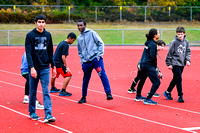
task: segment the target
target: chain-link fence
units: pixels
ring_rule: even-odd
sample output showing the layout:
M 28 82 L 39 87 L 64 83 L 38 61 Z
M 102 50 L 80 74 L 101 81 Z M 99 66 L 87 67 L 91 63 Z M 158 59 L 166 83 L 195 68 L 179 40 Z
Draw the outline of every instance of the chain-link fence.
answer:
M 101 37 L 106 45 L 143 45 L 146 39 L 145 34 L 148 33 L 149 29 L 95 29 L 95 30 Z M 0 30 L 0 46 L 3 45 L 24 45 L 26 34 L 31 30 Z M 76 29 L 48 29 L 48 30 L 52 35 L 52 37 L 54 45 L 56 45 L 63 40 L 65 40 L 68 33 L 73 32 L 78 36 L 80 34 L 78 30 Z M 200 41 L 199 37 L 200 33 L 200 29 L 186 29 L 187 37 L 190 43 L 190 45 L 196 46 L 200 46 Z M 176 34 L 175 29 L 159 29 L 161 36 L 160 34 L 160 39 L 162 39 L 168 44 L 173 40 Z M 76 40 L 73 45 L 77 45 L 77 41 Z
M 89 21 L 104 21 L 108 22 L 121 21 L 142 21 L 140 22 L 147 21 L 155 21 L 159 22 L 164 21 L 195 21 L 193 20 L 199 21 L 200 19 L 200 7 L 198 6 L 178 6 L 174 7 L 154 6 L 89 6 L 91 7 L 84 6 L 86 7 L 80 6 L 72 6 L 42 5 L 0 5 L 0 11 L 4 11 L 27 14 L 30 13 L 29 16 L 32 17 L 31 14 L 36 12 L 45 13 L 47 14 L 50 13 L 49 17 L 51 17 L 51 15 L 57 15 L 60 13 L 64 13 L 64 17 L 61 21 L 66 21 L 70 22 L 72 21 L 76 21 L 81 18 L 86 20 Z

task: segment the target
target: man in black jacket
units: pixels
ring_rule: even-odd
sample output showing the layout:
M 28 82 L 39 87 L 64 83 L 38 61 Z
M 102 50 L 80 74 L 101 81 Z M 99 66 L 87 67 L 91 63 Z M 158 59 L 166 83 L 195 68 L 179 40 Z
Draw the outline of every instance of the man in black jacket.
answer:
M 54 78 L 56 74 L 56 70 L 55 65 L 53 59 L 53 46 L 51 34 L 44 29 L 46 22 L 46 17 L 43 15 L 37 15 L 35 19 L 36 28 L 35 28 L 30 32 L 26 35 L 25 44 L 26 54 L 27 58 L 28 66 L 30 72 L 29 77 L 30 89 L 29 110 L 31 119 L 35 120 L 39 120 L 40 119 L 35 112 L 35 107 L 37 88 L 39 80 L 40 80 L 42 86 L 43 94 L 44 109 L 45 113 L 45 117 L 44 122 L 46 123 L 55 121 L 55 117 L 52 116 L 52 105 L 50 96 L 49 91 L 49 86 L 50 70 L 49 65 L 50 63 L 53 70 L 52 76 L 53 74 Z

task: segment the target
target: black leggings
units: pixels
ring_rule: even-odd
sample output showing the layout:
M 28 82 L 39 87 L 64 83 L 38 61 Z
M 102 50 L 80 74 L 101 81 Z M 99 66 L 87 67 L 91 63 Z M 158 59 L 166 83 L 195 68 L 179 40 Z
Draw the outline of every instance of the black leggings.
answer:
M 23 75 L 22 76 L 26 79 L 25 88 L 25 95 L 29 95 L 29 74 L 28 73 Z

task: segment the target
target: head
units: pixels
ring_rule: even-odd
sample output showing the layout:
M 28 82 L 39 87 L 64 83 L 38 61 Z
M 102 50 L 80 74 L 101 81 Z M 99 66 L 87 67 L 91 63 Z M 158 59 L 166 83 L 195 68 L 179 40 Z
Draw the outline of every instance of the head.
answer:
M 177 35 L 180 40 L 183 40 L 185 35 L 185 28 L 181 26 L 178 26 L 176 30 Z
M 84 32 L 84 31 L 86 27 L 86 22 L 84 20 L 80 19 L 77 23 L 77 27 L 80 32 Z
M 159 39 L 160 35 L 158 30 L 154 28 L 153 28 L 151 29 L 150 29 L 148 34 L 146 34 L 147 40 L 152 40 L 157 41 Z
M 163 40 L 158 40 L 156 41 L 157 47 L 157 51 L 159 51 L 163 50 L 166 44 L 165 43 Z
M 36 16 L 35 20 L 36 28 L 38 31 L 43 32 L 44 28 L 46 24 L 46 16 L 42 14 L 41 14 L 37 16 Z
M 72 32 L 68 34 L 67 38 L 67 42 L 68 44 L 72 44 L 76 39 L 76 34 Z

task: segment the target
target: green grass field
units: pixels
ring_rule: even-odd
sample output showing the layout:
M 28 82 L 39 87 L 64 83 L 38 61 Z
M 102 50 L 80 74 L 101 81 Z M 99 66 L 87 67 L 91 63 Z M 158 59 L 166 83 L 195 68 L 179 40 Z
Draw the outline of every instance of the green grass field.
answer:
M 162 39 L 168 44 L 172 41 L 175 36 L 176 35 L 175 30 L 177 26 L 183 26 L 186 28 L 186 32 L 187 38 L 190 42 L 190 44 L 195 45 L 200 45 L 200 38 L 199 40 L 200 32 L 200 26 L 199 22 L 191 23 L 183 23 L 185 22 L 177 23 L 170 22 L 168 23 L 134 23 L 126 23 L 122 22 L 120 23 L 89 23 L 87 24 L 87 28 L 93 29 L 97 29 L 96 32 L 100 35 L 103 40 L 105 44 L 112 45 L 120 45 L 124 44 L 125 45 L 142 44 L 144 43 L 146 39 L 145 34 L 148 33 L 149 29 L 151 28 L 155 28 L 159 29 L 160 33 L 162 32 Z M 36 26 L 33 24 L 0 24 L 0 30 L 26 30 L 24 31 L 10 31 L 9 34 L 9 44 L 13 45 L 20 44 L 24 44 L 25 37 L 28 31 L 33 29 Z M 48 24 L 46 25 L 46 29 L 52 34 L 53 42 L 54 44 L 58 44 L 60 41 L 65 40 L 68 33 L 70 32 L 74 32 L 77 36 L 80 34 L 77 29 L 76 23 L 72 23 L 74 24 Z M 4 44 L 4 45 L 8 44 L 8 32 L 6 31 L 0 31 L 0 44 Z M 123 34 L 124 38 L 122 40 L 122 29 L 124 29 Z M 75 44 L 77 43 L 75 40 Z M 105 30 L 100 30 L 103 29 Z

